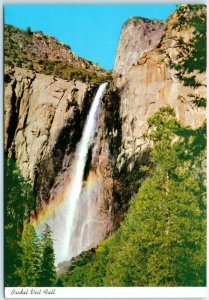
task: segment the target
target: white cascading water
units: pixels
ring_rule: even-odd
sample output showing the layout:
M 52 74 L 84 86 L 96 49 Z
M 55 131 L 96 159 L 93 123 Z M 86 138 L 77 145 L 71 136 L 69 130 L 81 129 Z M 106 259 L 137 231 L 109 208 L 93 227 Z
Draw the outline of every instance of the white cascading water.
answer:
M 81 205 L 89 205 L 82 202 L 79 206 L 79 201 L 83 202 L 81 195 L 83 181 L 84 171 L 86 163 L 88 151 L 90 146 L 93 142 L 99 109 L 101 101 L 106 89 L 107 83 L 102 83 L 99 88 L 92 104 L 86 121 L 81 139 L 77 146 L 73 163 L 71 174 L 71 182 L 65 194 L 65 198 L 64 203 L 60 209 L 46 222 L 50 225 L 53 234 L 56 259 L 57 264 L 63 261 L 68 261 L 73 257 L 79 254 L 84 250 L 82 246 L 82 240 L 83 232 L 89 220 L 85 220 L 85 217 L 89 219 L 89 215 L 85 216 L 75 211 L 82 208 Z M 81 226 L 77 226 L 81 232 L 75 232 L 75 223 L 78 223 L 79 221 Z M 77 220 L 79 215 L 82 220 Z M 76 238 L 79 242 L 76 242 Z

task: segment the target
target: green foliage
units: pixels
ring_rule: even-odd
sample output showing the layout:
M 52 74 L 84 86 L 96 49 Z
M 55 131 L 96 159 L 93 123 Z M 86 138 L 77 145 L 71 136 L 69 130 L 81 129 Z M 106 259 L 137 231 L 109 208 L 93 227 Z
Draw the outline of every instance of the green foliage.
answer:
M 194 29 L 193 36 L 188 42 L 184 42 L 182 37 L 177 39 L 178 43 L 177 45 L 180 49 L 181 53 L 185 55 L 181 57 L 179 64 L 181 67 L 181 76 L 187 72 L 191 73 L 195 70 L 199 70 L 201 72 L 206 72 L 206 13 L 204 5 L 188 5 L 179 8 L 177 12 L 178 17 L 178 21 L 176 27 L 181 29 L 190 27 Z
M 195 95 L 191 94 L 190 93 L 189 97 L 192 98 L 194 104 L 198 107 L 206 107 L 207 103 L 206 104 L 206 99 L 203 97 L 199 97 Z
M 34 287 L 38 285 L 38 280 L 40 275 L 41 255 L 42 249 L 41 251 L 40 242 L 34 229 L 33 225 L 26 223 L 22 234 L 22 238 L 20 244 L 20 245 L 22 249 L 21 262 L 22 262 L 21 267 L 18 271 L 21 279 L 21 286 L 32 286 Z
M 29 25 L 26 30 L 27 34 L 31 35 L 32 34 L 31 27 Z
M 85 287 L 92 286 L 98 286 L 98 287 L 103 285 L 103 279 L 105 275 L 106 269 L 106 265 L 108 261 L 108 248 L 109 238 L 108 243 L 105 240 L 99 247 L 96 251 L 93 249 L 87 252 L 83 253 L 78 257 L 73 260 L 70 269 L 66 275 L 62 275 L 60 278 L 65 286 L 80 286 L 78 287 L 87 286 Z
M 56 280 L 56 279 L 55 258 L 53 246 L 52 233 L 50 227 L 46 223 L 44 232 L 42 234 L 41 239 L 42 251 L 43 251 L 42 255 L 40 271 L 40 276 L 38 281 L 38 286 L 46 287 L 55 286 Z
M 31 186 L 22 176 L 20 171 L 13 160 L 6 158 L 5 161 L 5 192 L 4 215 L 4 270 L 5 286 L 54 286 L 56 281 L 56 272 L 54 264 L 55 259 L 54 257 L 53 242 L 50 228 L 47 224 L 41 238 L 38 238 L 33 225 L 29 224 L 27 218 L 27 213 L 35 208 L 35 200 L 33 195 Z
M 5 286 L 18 286 L 20 282 L 20 278 L 17 270 L 21 265 L 21 261 L 20 256 L 22 251 L 19 242 L 21 241 L 21 237 L 23 229 L 23 224 L 27 217 L 27 212 L 32 209 L 34 209 L 35 203 L 34 197 L 33 197 L 31 185 L 23 178 L 20 171 L 13 160 L 9 159 L 5 159 L 5 179 L 4 183 L 5 189 L 4 214 L 4 234 L 5 238 L 4 243 L 4 270 Z
M 54 75 L 60 78 L 66 79 L 71 80 L 69 79 L 74 79 L 79 80 L 83 82 L 89 82 L 93 84 L 99 84 L 105 81 L 109 81 L 111 79 L 110 75 L 100 76 L 99 76 L 94 72 L 92 72 L 83 68 L 75 67 L 74 67 L 70 64 L 66 62 L 55 61 L 47 59 L 35 61 L 33 66 L 35 71 L 41 72 L 48 75 Z
M 74 260 L 67 274 L 62 276 L 62 280 L 65 286 L 200 286 L 205 286 L 206 282 L 206 194 L 204 165 L 205 157 L 206 135 L 204 127 L 196 130 L 181 125 L 175 118 L 174 110 L 170 107 L 163 107 L 149 119 L 150 132 L 147 137 L 155 144 L 151 156 L 151 167 L 149 167 L 149 175 L 140 188 L 136 197 L 131 200 L 131 204 L 124 222 L 114 235 L 101 244 L 95 251 L 91 251 Z
M 32 224 L 26 223 L 22 234 L 22 238 L 20 244 L 22 250 L 21 259 L 21 267 L 17 271 L 21 279 L 19 286 L 37 286 L 46 287 L 55 286 L 56 280 L 55 259 L 53 247 L 53 242 L 51 234 L 51 228 L 46 224 L 45 229 L 41 236 L 42 237 L 38 237 Z
M 160 49 L 161 53 L 165 52 L 165 58 L 168 58 L 168 63 L 170 67 L 176 70 L 176 76 L 179 80 L 183 82 L 185 86 L 188 86 L 196 88 L 203 85 L 198 79 L 198 75 L 206 71 L 206 5 L 190 5 L 180 5 L 177 11 L 177 19 L 172 25 L 174 30 L 178 31 L 177 35 L 173 37 L 174 45 L 172 46 L 178 54 L 175 58 L 170 56 L 168 49 Z M 206 107 L 206 98 L 197 99 L 193 102 L 200 107 Z M 185 35 L 186 31 L 191 38 L 188 40 L 185 39 Z M 183 32 L 184 36 L 181 35 Z

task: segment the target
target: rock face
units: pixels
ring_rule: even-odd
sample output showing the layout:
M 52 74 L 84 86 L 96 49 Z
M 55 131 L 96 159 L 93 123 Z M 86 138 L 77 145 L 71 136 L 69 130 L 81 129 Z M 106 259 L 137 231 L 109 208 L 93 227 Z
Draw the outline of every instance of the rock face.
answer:
M 118 50 L 116 61 L 116 72 L 120 67 L 125 76 L 115 79 L 115 83 L 121 100 L 120 113 L 122 128 L 122 141 L 120 153 L 117 159 L 119 170 L 129 160 L 128 168 L 131 170 L 136 160 L 141 160 L 145 152 L 149 147 L 148 143 L 143 136 L 148 130 L 147 119 L 161 107 L 167 105 L 171 105 L 175 110 L 177 118 L 185 125 L 188 125 L 194 128 L 200 127 L 206 120 L 205 108 L 196 106 L 192 98 L 197 97 L 201 98 L 206 96 L 206 88 L 205 90 L 206 77 L 205 73 L 196 72 L 196 77 L 200 83 L 199 87 L 194 88 L 190 86 L 185 86 L 183 82 L 177 77 L 177 71 L 170 66 L 170 61 L 168 55 L 176 62 L 180 50 L 176 45 L 176 38 L 182 37 L 186 43 L 192 36 L 192 30 L 189 29 L 182 32 L 173 28 L 173 24 L 177 21 L 177 16 L 175 12 L 170 18 L 159 45 L 150 51 L 146 53 L 146 37 L 140 41 L 142 46 L 138 51 L 140 57 L 135 64 L 127 71 L 121 66 L 130 65 L 125 51 L 123 55 Z M 127 41 L 130 39 L 130 34 L 133 30 L 135 20 L 131 20 L 125 27 L 122 33 L 119 49 L 125 49 Z M 158 41 L 163 33 L 164 24 L 157 24 L 160 29 L 158 34 L 154 33 L 154 42 L 152 45 L 156 44 L 156 36 L 158 36 Z M 135 53 L 136 49 L 133 50 L 134 57 L 138 57 Z M 142 31 L 141 36 L 143 36 L 144 28 L 140 27 Z
M 42 201 L 46 201 L 49 196 L 49 191 L 57 174 L 62 167 L 65 152 L 73 153 L 77 142 L 82 132 L 82 125 L 87 113 L 91 93 L 88 94 L 88 85 L 79 81 L 67 81 L 49 76 L 34 73 L 33 71 L 18 68 L 12 70 L 8 69 L 5 72 L 7 83 L 5 89 L 5 148 L 7 153 L 16 159 L 24 176 L 28 178 L 41 188 L 38 192 Z
M 21 68 L 5 68 L 5 152 L 16 160 L 24 176 L 32 181 L 37 199 L 37 209 L 36 214 L 41 217 L 55 207 L 59 201 L 64 199 L 66 191 L 73 175 L 73 160 L 77 144 L 81 138 L 85 121 L 97 89 L 79 81 L 69 81 L 37 73 Z M 112 160 L 108 142 L 106 138 L 105 107 L 103 102 L 96 130 L 96 139 L 89 151 L 85 170 L 83 188 L 80 201 L 79 211 L 89 212 L 89 208 L 85 210 L 83 206 L 87 202 L 87 198 L 91 197 L 90 217 L 91 221 L 91 232 L 83 236 L 89 239 L 83 241 L 86 250 L 97 245 L 113 231 L 112 197 L 113 183 L 113 175 Z
M 166 25 L 165 22 L 151 20 L 143 18 L 138 17 L 138 18 L 135 17 L 128 20 L 123 27 L 117 51 L 115 63 L 114 70 L 119 74 L 125 75 L 128 70 L 130 69 L 133 64 L 136 64 L 139 59 L 143 54 L 145 52 L 149 51 L 157 46 L 159 42 Z

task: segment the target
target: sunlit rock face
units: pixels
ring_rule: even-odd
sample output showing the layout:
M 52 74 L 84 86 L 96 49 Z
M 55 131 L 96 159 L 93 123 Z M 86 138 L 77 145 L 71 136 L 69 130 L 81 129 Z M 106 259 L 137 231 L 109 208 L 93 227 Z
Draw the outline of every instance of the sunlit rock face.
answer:
M 143 18 L 139 17 L 133 17 L 127 21 L 123 27 L 120 37 L 115 62 L 114 70 L 119 74 L 125 75 L 132 65 L 137 63 L 140 57 L 141 58 L 144 53 L 151 50 L 157 46 L 159 42 L 165 28 L 166 23 L 162 21 L 156 21 Z
M 40 203 L 49 201 L 49 194 L 54 182 L 55 178 L 60 171 L 67 167 L 68 164 L 64 158 L 66 153 L 71 154 L 74 152 L 76 144 L 80 137 L 82 132 L 82 124 L 86 116 L 90 104 L 91 92 L 88 96 L 88 84 L 77 81 L 70 81 L 64 80 L 50 76 L 35 73 L 29 70 L 18 68 L 12 70 L 6 70 L 5 101 L 5 148 L 7 153 L 16 159 L 24 176 L 30 179 L 34 184 Z
M 178 61 L 178 57 L 180 50 L 176 45 L 176 37 L 182 37 L 185 43 L 192 37 L 192 29 L 181 31 L 173 28 L 173 24 L 177 21 L 177 15 L 175 12 L 169 19 L 165 29 L 165 24 L 148 22 L 138 19 L 132 19 L 127 23 L 122 32 L 120 40 L 116 59 L 115 70 L 124 75 L 115 77 L 115 85 L 121 100 L 120 113 L 122 128 L 122 137 L 121 150 L 117 159 L 119 170 L 129 160 L 128 168 L 131 170 L 136 160 L 143 160 L 143 155 L 150 146 L 143 136 L 148 130 L 147 120 L 161 107 L 167 105 L 171 105 L 175 110 L 177 118 L 184 124 L 196 128 L 202 125 L 206 119 L 205 108 L 196 106 L 191 95 L 198 97 L 205 97 L 206 93 L 205 82 L 206 84 L 206 74 L 196 72 L 197 79 L 201 84 L 197 89 L 190 86 L 185 86 L 183 82 L 179 80 L 176 74 L 176 70 L 170 67 L 166 52 L 171 57 L 173 61 Z M 153 34 L 150 34 L 150 39 L 154 38 L 152 45 L 152 51 L 143 46 L 147 44 L 147 35 L 143 36 L 146 25 Z M 134 42 L 140 34 L 140 47 Z M 133 43 L 128 45 L 129 38 L 131 39 L 133 33 Z M 133 61 L 131 57 L 131 51 L 133 55 Z

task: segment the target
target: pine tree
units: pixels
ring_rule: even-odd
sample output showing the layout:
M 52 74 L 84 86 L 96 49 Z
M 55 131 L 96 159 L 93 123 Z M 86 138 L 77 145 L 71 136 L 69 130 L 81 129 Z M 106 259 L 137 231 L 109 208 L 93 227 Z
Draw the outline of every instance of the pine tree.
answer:
M 64 286 L 63 282 L 61 278 L 58 278 L 56 282 L 56 287 L 64 287 Z
M 42 234 L 41 240 L 43 252 L 42 255 L 41 267 L 39 279 L 39 286 L 47 287 L 54 286 L 55 286 L 56 282 L 56 277 L 55 260 L 55 256 L 53 246 L 52 233 L 50 227 L 46 223 L 44 232 Z
M 34 209 L 35 201 L 32 192 L 31 186 L 22 176 L 20 171 L 13 160 L 6 158 L 5 161 L 5 172 L 4 211 L 4 272 L 5 286 L 17 286 L 21 284 L 21 279 L 19 276 L 18 268 L 22 267 L 21 266 L 21 252 L 22 250 L 19 244 L 21 237 L 23 229 L 23 224 L 26 217 L 27 210 Z
M 22 265 L 20 269 L 18 270 L 21 278 L 21 286 L 37 286 L 38 282 L 38 277 L 40 272 L 41 262 L 40 260 L 41 256 L 41 252 L 40 243 L 34 228 L 33 225 L 26 223 L 24 226 L 24 228 L 20 245 L 22 248 L 22 253 L 21 257 Z

